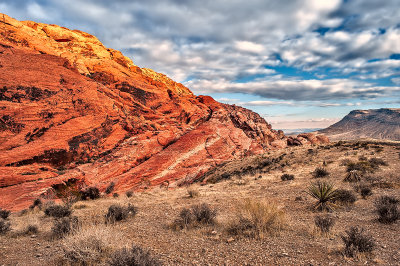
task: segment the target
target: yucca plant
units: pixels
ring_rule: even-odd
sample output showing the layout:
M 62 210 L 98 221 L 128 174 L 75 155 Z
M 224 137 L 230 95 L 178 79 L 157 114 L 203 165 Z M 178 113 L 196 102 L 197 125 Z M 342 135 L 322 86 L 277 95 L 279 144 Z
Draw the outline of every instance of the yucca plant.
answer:
M 314 205 L 315 209 L 319 211 L 331 211 L 337 206 L 333 203 L 336 197 L 336 190 L 334 187 L 334 185 L 327 182 L 323 182 L 319 181 L 311 184 L 309 188 L 307 193 L 319 201 Z
M 359 171 L 357 170 L 353 170 L 349 171 L 346 175 L 346 176 L 344 180 L 346 182 L 357 182 L 361 180 L 361 176 Z

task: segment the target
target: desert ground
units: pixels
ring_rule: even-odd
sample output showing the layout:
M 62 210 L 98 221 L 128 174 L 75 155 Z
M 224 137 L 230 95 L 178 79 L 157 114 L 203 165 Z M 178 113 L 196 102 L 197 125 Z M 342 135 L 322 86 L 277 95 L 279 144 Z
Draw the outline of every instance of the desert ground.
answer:
M 134 193 L 130 198 L 126 194 L 104 196 L 94 200 L 78 201 L 72 204 L 72 216 L 78 217 L 79 226 L 69 233 L 59 235 L 52 230 L 55 218 L 45 215 L 44 210 L 49 204 L 42 200 L 42 205 L 21 212 L 13 213 L 4 221 L 10 224 L 11 229 L 0 235 L 0 265 L 106 265 L 114 252 L 124 247 L 135 245 L 150 252 L 150 256 L 163 265 L 373 265 L 398 265 L 400 261 L 400 232 L 399 221 L 391 223 L 379 223 L 375 203 L 383 195 L 400 199 L 400 142 L 382 142 L 360 141 L 334 143 L 322 146 L 303 146 L 271 151 L 263 155 L 250 157 L 218 166 L 207 174 L 203 182 L 175 188 L 162 187 Z M 260 233 L 249 234 L 233 233 L 231 229 L 244 214 L 244 202 L 257 202 L 277 212 L 277 220 Z M 319 181 L 333 184 L 335 188 L 349 190 L 357 197 L 354 203 L 335 203 L 333 211 L 319 211 L 314 208 L 316 200 L 307 193 L 311 184 Z M 351 226 L 362 228 L 374 244 L 370 252 L 357 252 L 352 256 L 346 255 L 342 238 Z M 179 215 L 183 209 L 205 202 L 211 209 L 216 211 L 215 221 L 208 223 L 194 223 L 179 227 Z M 384 163 L 359 175 L 362 180 L 355 182 L 344 182 L 348 162 L 369 162 L 373 157 Z M 115 223 L 105 223 L 105 216 L 110 206 L 116 204 L 124 206 L 132 205 L 136 207 L 137 213 Z M 324 233 L 315 226 L 315 217 L 328 215 L 334 222 L 332 229 Z M 372 195 L 361 196 L 356 190 L 361 184 L 372 191 Z M 315 169 L 319 167 L 325 169 L 329 175 L 315 178 Z M 294 175 L 294 180 L 280 180 L 283 174 Z M 26 231 L 30 224 L 38 230 Z

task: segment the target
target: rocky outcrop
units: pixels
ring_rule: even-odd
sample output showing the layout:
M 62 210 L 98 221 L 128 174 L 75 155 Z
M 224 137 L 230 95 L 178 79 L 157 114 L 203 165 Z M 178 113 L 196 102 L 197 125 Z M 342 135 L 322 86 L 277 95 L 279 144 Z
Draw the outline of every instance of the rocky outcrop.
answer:
M 321 133 L 336 141 L 339 140 L 350 140 L 364 138 L 392 140 L 400 141 L 400 108 L 383 108 L 381 109 L 359 110 L 351 111 L 348 115 L 338 122 L 325 129 L 318 131 Z
M 0 207 L 15 210 L 25 208 L 37 197 L 55 198 L 60 196 L 61 191 L 84 186 L 94 185 L 104 190 L 111 182 L 115 182 L 115 191 L 122 192 L 132 189 L 140 190 L 164 184 L 172 186 L 193 182 L 211 167 L 230 159 L 261 153 L 272 148 L 284 148 L 289 142 L 283 132 L 272 130 L 270 125 L 256 113 L 241 107 L 222 104 L 207 96 L 196 96 L 186 87 L 153 70 L 138 67 L 131 60 L 115 50 L 107 48 L 95 37 L 86 33 L 57 26 L 31 22 L 19 22 L 7 16 L 0 37 Z M 306 137 L 304 144 L 317 142 Z

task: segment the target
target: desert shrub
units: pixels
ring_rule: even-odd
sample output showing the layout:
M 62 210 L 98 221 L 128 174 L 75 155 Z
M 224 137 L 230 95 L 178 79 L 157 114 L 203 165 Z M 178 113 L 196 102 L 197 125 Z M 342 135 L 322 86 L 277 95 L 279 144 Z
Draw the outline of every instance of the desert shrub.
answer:
M 354 188 L 356 192 L 360 193 L 360 194 L 364 199 L 373 194 L 371 186 L 367 184 L 360 184 L 354 187 Z
M 373 194 L 372 191 L 372 190 L 369 186 L 365 186 L 360 189 L 360 194 L 364 199 Z
M 33 208 L 37 207 L 41 208 L 42 204 L 42 202 L 40 198 L 36 198 L 38 199 L 35 199 L 29 208 L 31 209 L 35 209 Z
M 57 238 L 61 238 L 68 234 L 72 233 L 73 231 L 78 229 L 79 227 L 79 221 L 77 217 L 75 216 L 71 216 L 73 217 L 64 217 L 57 219 L 54 220 L 53 225 L 51 229 L 53 237 Z
M 10 231 L 11 227 L 10 223 L 2 219 L 0 219 L 0 235 L 3 234 L 8 233 L 6 232 Z
M 399 200 L 393 197 L 387 196 L 381 196 L 375 203 L 376 210 L 378 214 L 378 221 L 382 223 L 389 224 L 393 223 L 400 219 L 400 212 L 398 208 Z
M 45 208 L 44 213 L 48 216 L 54 217 L 57 218 L 67 217 L 71 215 L 72 211 L 70 205 L 49 205 L 49 206 Z
M 315 222 L 315 226 L 323 233 L 329 233 L 332 227 L 334 226 L 335 222 L 334 218 L 330 215 L 326 215 L 322 216 L 316 216 L 314 222 Z
M 374 170 L 371 165 L 368 161 L 361 161 L 357 162 L 350 162 L 347 166 L 346 172 L 358 171 L 362 173 L 371 172 L 375 171 Z
M 123 248 L 112 253 L 108 261 L 108 265 L 113 266 L 126 266 L 135 265 L 152 266 L 163 265 L 160 261 L 152 256 L 149 251 L 145 250 L 138 246 L 132 244 L 132 247 L 128 249 L 129 248 Z
M 106 194 L 110 194 L 114 191 L 115 183 L 113 182 L 111 182 L 108 186 L 105 191 Z
M 344 250 L 344 254 L 347 256 L 352 257 L 358 252 L 370 252 L 374 249 L 375 245 L 375 243 L 374 239 L 370 236 L 364 233 L 364 230 L 357 227 L 351 227 L 351 228 L 345 231 L 346 235 L 341 236 L 345 246 Z
M 347 158 L 345 159 L 343 159 L 340 164 L 342 166 L 346 166 L 350 164 L 351 163 L 353 162 L 349 159 Z
M 116 198 L 120 197 L 119 196 L 119 194 L 117 193 L 113 193 L 113 197 Z
M 28 225 L 25 230 L 25 234 L 37 234 L 39 231 L 39 229 L 37 225 Z
M 368 173 L 366 172 L 372 173 L 376 171 L 380 166 L 384 166 L 388 164 L 383 160 L 384 159 L 374 157 L 368 160 L 366 160 L 355 162 L 351 162 L 347 164 L 347 172 L 358 171 L 362 173 Z
M 128 198 L 132 197 L 133 195 L 133 191 L 128 191 L 125 193 Z
M 204 203 L 201 204 L 195 205 L 194 204 L 191 208 L 193 214 L 195 219 L 198 223 L 207 224 L 212 224 L 215 222 L 216 214 L 217 214 L 216 210 L 211 208 L 208 204 Z
M 372 158 L 368 160 L 371 165 L 372 168 L 379 168 L 379 166 L 386 166 L 388 165 L 387 162 L 380 158 L 372 157 L 374 158 Z
M 290 174 L 284 174 L 281 176 L 281 180 L 283 181 L 294 180 L 294 175 Z
M 194 217 L 190 209 L 186 208 L 183 208 L 179 214 L 179 217 L 176 219 L 174 223 L 177 228 L 179 227 L 181 229 L 186 228 L 194 222 Z
M 123 237 L 121 233 L 114 229 L 114 228 L 102 225 L 98 225 L 96 226 L 92 226 L 80 228 L 81 229 L 75 231 L 71 234 L 66 235 L 64 239 L 61 242 L 61 246 L 63 253 L 64 265 L 105 265 L 105 260 L 109 258 L 113 251 L 125 243 L 127 239 Z
M 339 203 L 342 205 L 350 205 L 354 203 L 357 199 L 357 198 L 354 192 L 349 190 L 343 189 L 337 189 L 336 191 L 336 195 L 334 201 Z
M 196 190 L 192 189 L 188 189 L 187 191 L 188 195 L 190 198 L 194 198 L 199 196 L 199 192 Z
M 348 182 L 357 182 L 361 180 L 361 175 L 359 171 L 357 170 L 351 170 L 351 171 L 347 173 L 343 181 Z
M 171 226 L 176 229 L 181 229 L 188 228 L 192 226 L 194 227 L 200 224 L 214 224 L 217 213 L 216 209 L 212 209 L 207 203 L 201 203 L 203 204 L 194 205 L 189 208 L 185 208 L 181 210 L 179 216 Z
M 241 235 L 249 237 L 262 238 L 267 234 L 270 234 L 275 232 L 279 232 L 282 228 L 285 222 L 285 214 L 283 210 L 279 208 L 274 204 L 270 202 L 262 202 L 249 199 L 246 199 L 243 203 L 239 204 L 237 211 L 237 215 L 236 219 L 229 224 L 227 228 L 227 232 L 232 235 Z
M 327 168 L 322 167 L 318 167 L 314 170 L 313 175 L 316 178 L 321 178 L 325 177 L 329 175 L 329 172 L 325 169 Z
M 3 209 L 0 208 L 0 218 L 4 219 L 4 220 L 8 219 L 8 218 L 11 213 L 11 211 Z
M 133 205 L 129 204 L 127 205 L 129 206 L 122 206 L 118 204 L 114 204 L 109 207 L 107 214 L 105 216 L 105 222 L 108 223 L 115 223 L 115 222 L 124 220 L 130 216 L 135 216 L 137 212 L 137 210 Z
M 98 188 L 96 187 L 89 187 L 81 191 L 80 193 L 81 195 L 81 199 L 84 200 L 90 199 L 93 200 L 99 198 L 100 198 L 100 192 Z
M 316 204 L 314 205 L 314 209 L 320 211 L 329 211 L 333 210 L 335 206 L 334 201 L 336 197 L 336 190 L 332 184 L 327 182 L 322 182 L 318 181 L 318 182 L 311 184 L 309 188 L 307 193 L 311 196 L 318 200 Z

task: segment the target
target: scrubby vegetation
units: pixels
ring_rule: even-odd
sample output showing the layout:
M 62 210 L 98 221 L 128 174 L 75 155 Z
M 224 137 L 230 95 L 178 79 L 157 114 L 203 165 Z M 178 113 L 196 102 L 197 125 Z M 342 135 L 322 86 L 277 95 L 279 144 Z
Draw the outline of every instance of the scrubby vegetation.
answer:
M 400 211 L 398 207 L 400 201 L 393 197 L 387 196 L 381 196 L 376 202 L 375 204 L 377 213 L 378 213 L 378 221 L 382 223 L 389 224 L 393 223 L 400 219 Z
M 175 229 L 181 229 L 198 226 L 199 225 L 207 225 L 214 224 L 217 213 L 216 209 L 211 208 L 207 203 L 193 205 L 189 208 L 183 208 L 180 213 L 178 218 L 174 222 L 171 226 Z
M 25 230 L 24 233 L 27 234 L 37 234 L 39 231 L 39 227 L 36 225 L 31 225 L 33 224 L 29 225 L 28 225 Z
M 348 206 L 356 202 L 357 198 L 356 194 L 353 191 L 344 189 L 337 189 L 335 195 L 335 197 L 333 201 L 339 203 L 339 204 Z
M 138 246 L 132 244 L 132 248 L 123 248 L 112 253 L 107 263 L 111 266 L 117 266 L 138 265 L 155 266 L 162 265 L 160 261 L 152 256 L 149 251 L 145 250 Z
M 318 215 L 317 217 L 316 215 L 314 222 L 315 222 L 315 226 L 323 233 L 329 233 L 333 226 L 334 226 L 335 222 L 334 218 L 330 215 Z
M 281 176 L 281 180 L 283 181 L 294 180 L 294 175 L 290 174 L 284 174 Z
M 318 167 L 314 170 L 313 174 L 314 178 L 321 178 L 326 177 L 330 174 L 329 173 L 326 168 L 322 167 Z
M 363 183 L 355 186 L 354 188 L 356 192 L 360 193 L 360 194 L 364 200 L 365 199 L 373 194 L 373 192 L 371 186 L 368 184 Z
M 137 212 L 137 210 L 133 205 L 129 204 L 127 205 L 129 206 L 124 206 L 116 204 L 109 206 L 107 214 L 105 216 L 105 222 L 108 223 L 113 223 L 124 220 L 130 216 L 135 216 Z
M 351 227 L 351 228 L 345 231 L 346 235 L 341 236 L 345 246 L 344 251 L 345 256 L 353 257 L 359 252 L 372 252 L 375 247 L 376 246 L 375 241 L 371 236 L 365 233 L 364 234 L 364 229 L 361 229 L 357 227 Z
M 9 210 L 5 210 L 0 208 L 0 218 L 3 219 L 8 219 L 8 218 L 11 213 Z
M 11 227 L 10 222 L 8 222 L 2 219 L 0 219 L 0 235 L 7 233 L 9 230 L 10 232 Z
M 92 200 L 100 198 L 100 192 L 98 188 L 96 187 L 89 187 L 81 191 L 80 195 L 82 200 L 86 200 L 90 199 Z
M 59 218 L 70 216 L 72 212 L 71 206 L 69 205 L 59 205 L 53 204 L 55 205 L 49 205 L 49 206 L 45 208 L 44 213 L 48 216 Z
M 57 219 L 54 220 L 53 225 L 51 229 L 53 237 L 56 238 L 61 238 L 68 234 L 72 233 L 73 231 L 78 229 L 79 227 L 79 220 L 77 217 L 73 216 L 71 217 L 64 217 Z
M 33 209 L 36 207 L 41 208 L 42 206 L 42 200 L 40 198 L 36 198 L 38 199 L 35 199 L 30 207 L 28 208 Z

